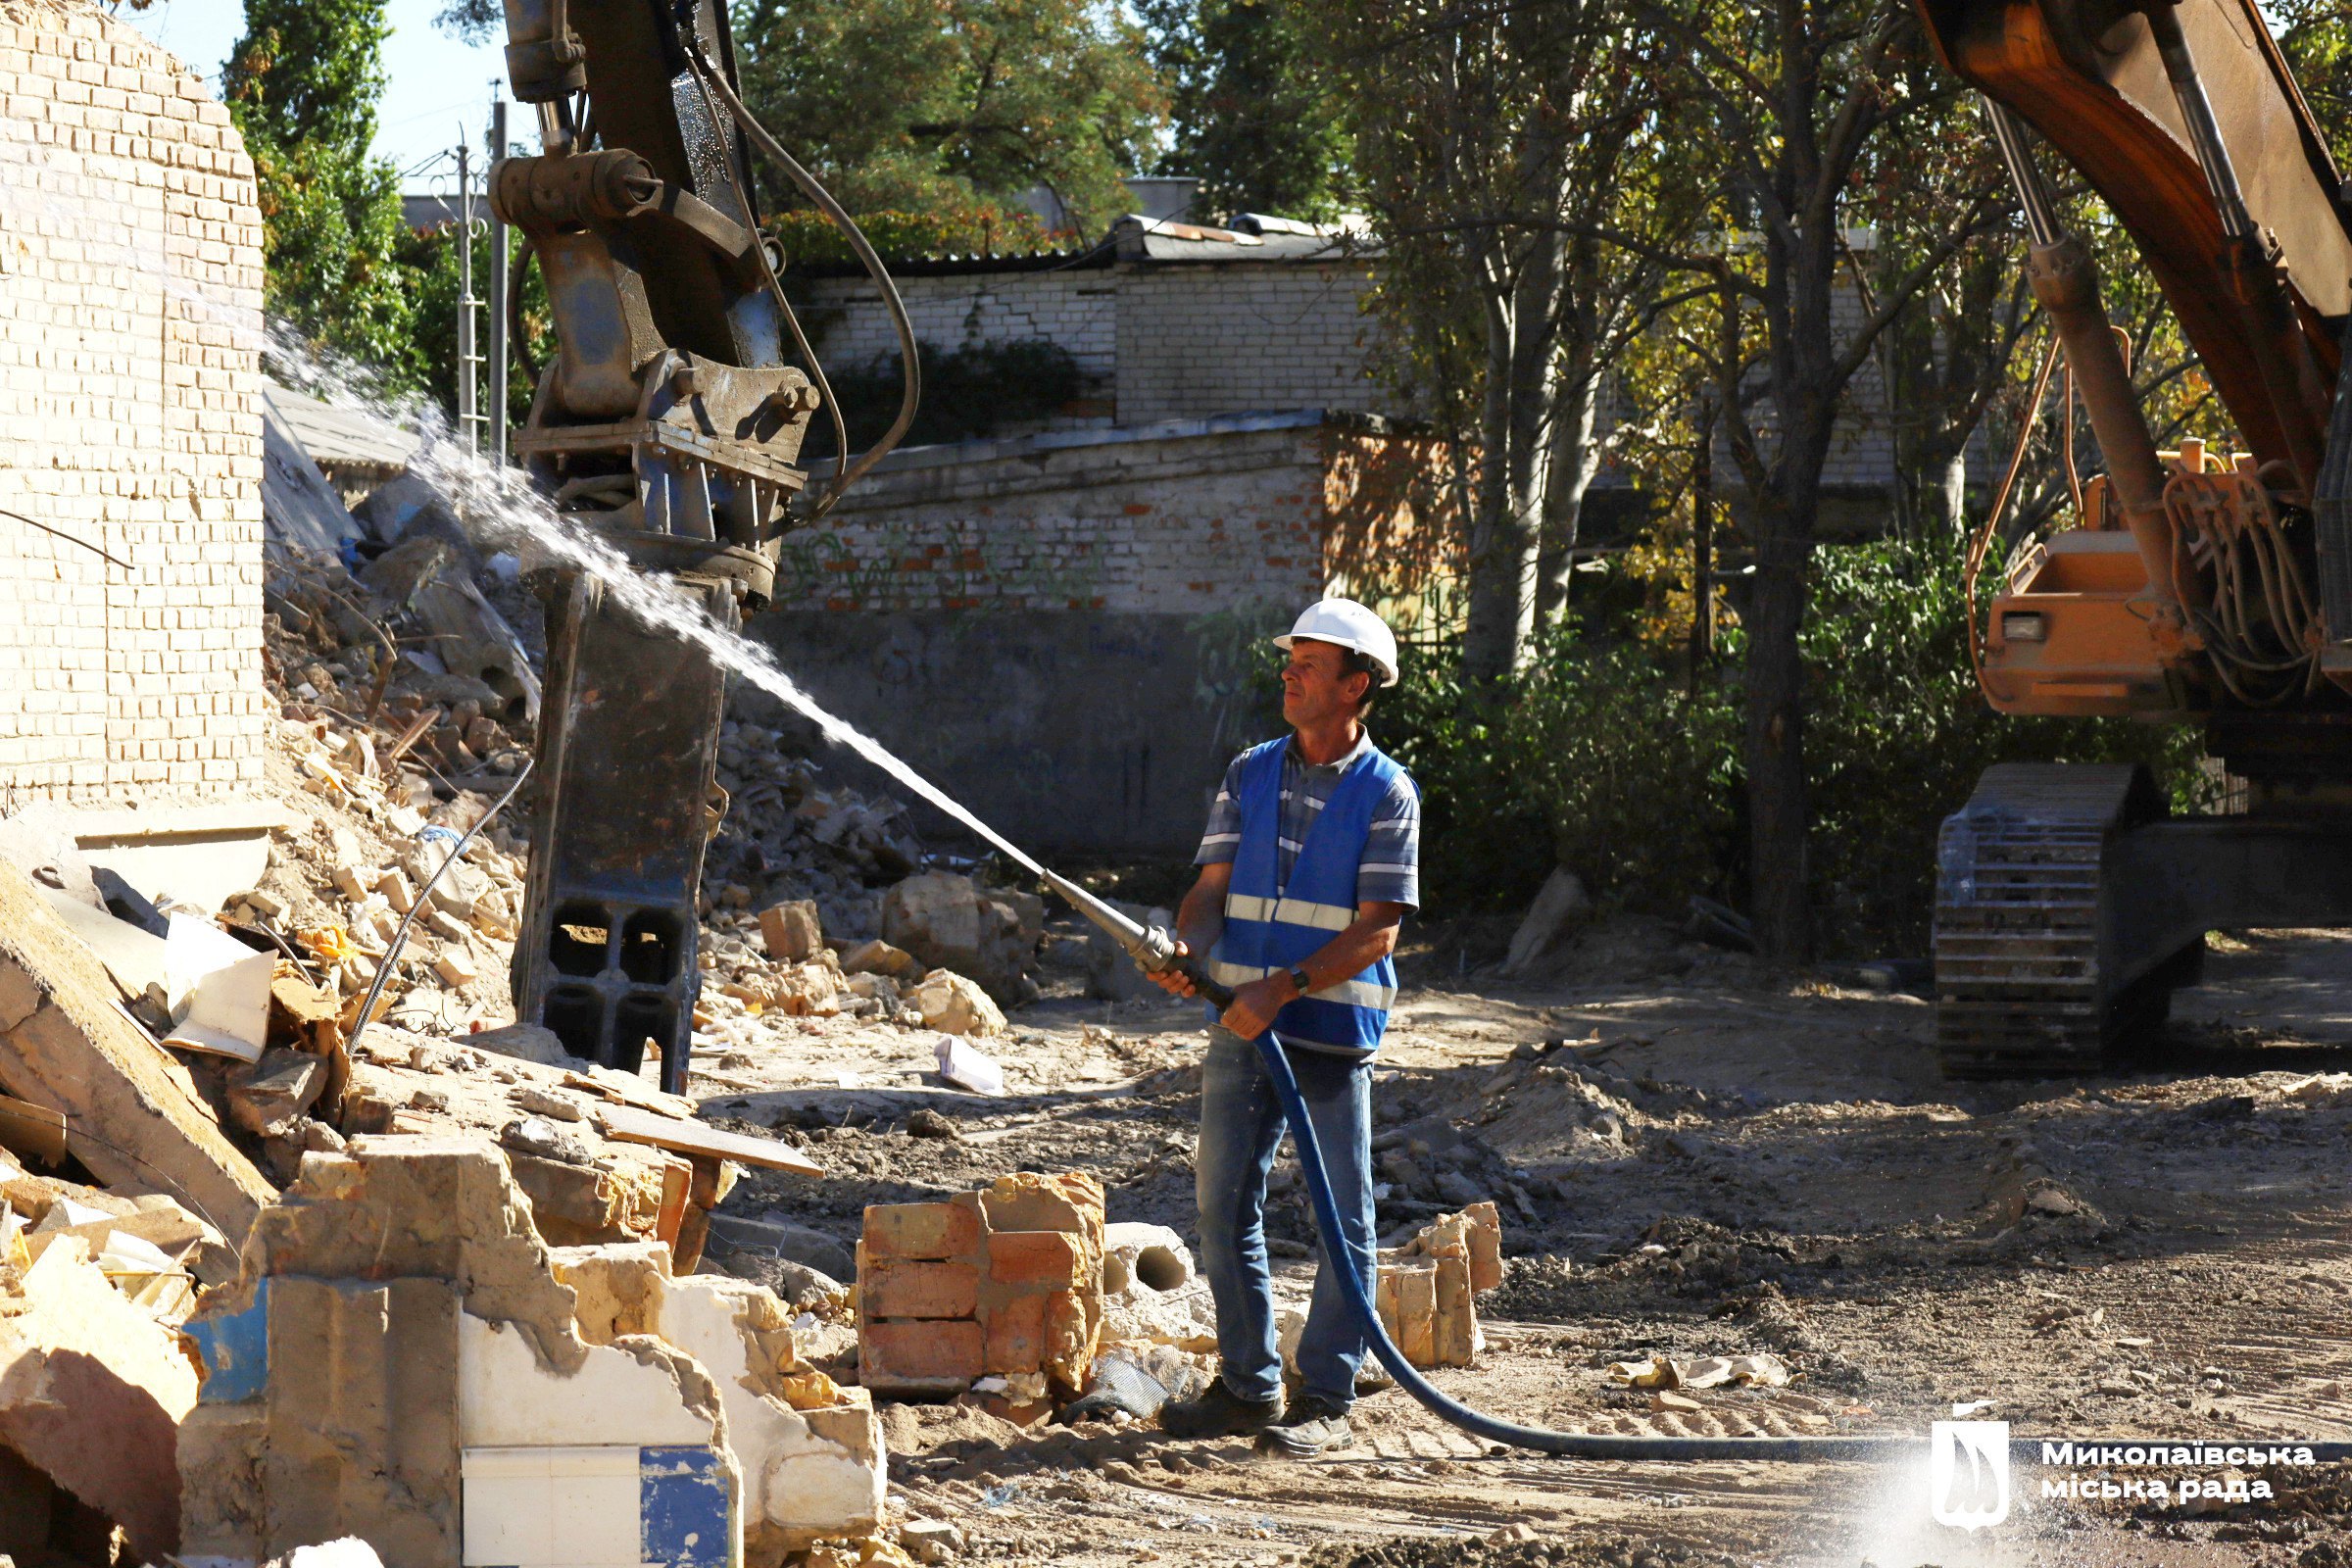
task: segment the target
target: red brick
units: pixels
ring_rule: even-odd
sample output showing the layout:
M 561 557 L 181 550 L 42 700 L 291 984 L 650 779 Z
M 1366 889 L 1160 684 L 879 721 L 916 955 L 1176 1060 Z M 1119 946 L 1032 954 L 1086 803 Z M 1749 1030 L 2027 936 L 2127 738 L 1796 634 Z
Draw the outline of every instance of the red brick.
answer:
M 885 1260 L 871 1263 L 858 1277 L 858 1304 L 861 1317 L 939 1319 L 968 1318 L 976 1311 L 978 1271 L 970 1262 Z
M 997 1283 L 1029 1289 L 1067 1290 L 1075 1286 L 1079 1252 L 1073 1237 L 1061 1231 L 1043 1230 L 1035 1231 L 996 1231 L 988 1237 L 989 1277 Z
M 980 1238 L 978 1216 L 972 1206 L 946 1202 L 870 1205 L 865 1209 L 863 1238 L 869 1253 L 877 1259 L 945 1259 L 970 1255 L 978 1250 Z
M 861 1322 L 859 1333 L 859 1377 L 867 1389 L 882 1390 L 913 1385 L 963 1385 L 982 1375 L 985 1343 L 981 1324 L 971 1319 L 940 1321 L 912 1320 Z
M 1046 1351 L 1048 1294 L 1023 1296 L 991 1307 L 986 1316 L 986 1335 L 983 1366 L 992 1375 L 1038 1371 L 1042 1367 Z

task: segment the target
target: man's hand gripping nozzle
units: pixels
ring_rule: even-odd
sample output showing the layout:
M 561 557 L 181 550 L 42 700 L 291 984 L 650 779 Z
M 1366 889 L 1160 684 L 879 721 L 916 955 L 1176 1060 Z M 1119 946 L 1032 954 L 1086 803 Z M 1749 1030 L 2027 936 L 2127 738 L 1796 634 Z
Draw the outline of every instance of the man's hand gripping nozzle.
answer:
M 1145 973 L 1160 973 L 1174 968 L 1192 980 L 1198 995 L 1222 1010 L 1232 1003 L 1232 990 L 1209 978 L 1190 956 L 1179 956 L 1176 936 L 1165 927 L 1143 925 L 1086 890 L 1048 870 L 1045 880 L 1076 909 L 1116 941 Z

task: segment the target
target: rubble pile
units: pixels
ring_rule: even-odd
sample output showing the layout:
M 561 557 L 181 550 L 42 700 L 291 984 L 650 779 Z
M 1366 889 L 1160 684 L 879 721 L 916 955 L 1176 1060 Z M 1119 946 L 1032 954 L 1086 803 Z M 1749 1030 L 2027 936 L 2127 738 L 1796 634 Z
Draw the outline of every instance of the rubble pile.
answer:
M 894 800 L 870 798 L 840 786 L 820 787 L 813 763 L 781 750 L 779 734 L 765 726 L 730 719 L 722 725 L 716 780 L 728 798 L 722 824 L 706 857 L 704 911 L 762 907 L 782 898 L 813 901 L 825 929 L 847 939 L 882 936 L 882 888 L 918 870 L 923 853 L 905 807 Z
M 258 1561 L 301 1544 L 356 1534 L 391 1562 L 607 1562 L 615 1529 L 651 1561 L 715 1568 L 776 1561 L 824 1538 L 875 1532 L 885 1504 L 881 1437 L 867 1394 L 840 1388 L 800 1356 L 787 1311 L 766 1291 L 725 1278 L 677 1276 L 664 1247 L 630 1245 L 549 1250 L 500 1152 L 477 1139 L 392 1136 L 356 1139 L 344 1152 L 316 1155 L 246 1239 L 236 1281 L 209 1296 L 187 1330 L 204 1365 L 201 1393 L 178 1432 L 182 1554 Z

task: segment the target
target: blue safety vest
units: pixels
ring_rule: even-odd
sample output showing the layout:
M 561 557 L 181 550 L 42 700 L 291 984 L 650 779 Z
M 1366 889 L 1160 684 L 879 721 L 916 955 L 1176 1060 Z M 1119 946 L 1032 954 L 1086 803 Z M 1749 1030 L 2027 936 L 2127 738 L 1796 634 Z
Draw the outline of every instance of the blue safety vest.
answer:
M 1225 905 L 1223 931 L 1211 954 L 1210 974 L 1229 987 L 1258 979 L 1303 961 L 1357 918 L 1357 871 L 1375 812 L 1402 768 L 1373 747 L 1348 769 L 1305 836 L 1286 886 L 1279 879 L 1280 794 L 1287 736 L 1245 752 L 1240 766 L 1240 841 Z M 1386 956 L 1351 978 L 1325 986 L 1283 1006 L 1272 1026 L 1284 1039 L 1365 1055 L 1379 1048 L 1396 989 L 1395 965 Z

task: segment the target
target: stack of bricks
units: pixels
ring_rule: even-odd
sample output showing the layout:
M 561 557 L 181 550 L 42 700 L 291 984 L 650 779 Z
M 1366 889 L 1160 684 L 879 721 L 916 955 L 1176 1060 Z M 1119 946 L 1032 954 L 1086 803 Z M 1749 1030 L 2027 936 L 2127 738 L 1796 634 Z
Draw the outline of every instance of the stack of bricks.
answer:
M 262 229 L 253 168 L 223 108 L 199 78 L 124 22 L 91 4 L 0 5 L 0 506 L 39 525 L 0 516 L 0 813 L 38 799 L 71 804 L 221 796 L 259 786 L 271 713 L 260 679 L 262 608 Z
M 1483 1343 L 1475 1312 L 1474 1297 L 1500 1284 L 1502 1277 L 1498 1213 L 1494 1202 L 1474 1203 L 1458 1213 L 1440 1216 L 1404 1247 L 1382 1252 L 1376 1301 L 1384 1328 L 1413 1366 L 1422 1367 L 1469 1367 Z
M 868 1206 L 858 1253 L 860 1384 L 878 1396 L 945 1396 L 959 1394 L 983 1377 L 1004 1377 L 1072 1396 L 1083 1389 L 1102 1330 L 1102 1188 L 1091 1175 L 1019 1173 L 999 1178 L 994 1187 L 942 1201 Z

